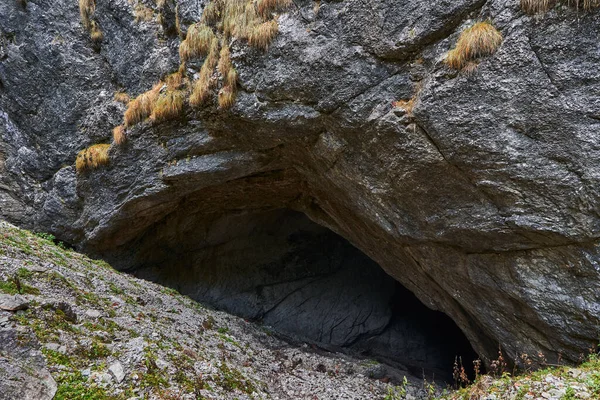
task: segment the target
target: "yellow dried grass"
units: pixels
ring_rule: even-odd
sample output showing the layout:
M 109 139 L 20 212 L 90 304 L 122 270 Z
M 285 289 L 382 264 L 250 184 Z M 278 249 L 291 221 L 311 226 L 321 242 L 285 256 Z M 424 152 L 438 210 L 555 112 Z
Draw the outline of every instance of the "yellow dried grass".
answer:
M 197 107 L 204 103 L 210 96 L 210 89 L 215 85 L 212 76 L 213 72 L 219 60 L 219 42 L 216 37 L 211 45 L 211 49 L 201 68 L 199 78 L 194 82 L 189 100 L 190 106 Z
M 130 100 L 130 98 L 128 94 L 122 91 L 120 91 L 115 93 L 113 98 L 115 102 L 116 101 L 124 104 L 128 104 Z
M 551 8 L 550 0 L 521 0 L 520 3 L 522 10 L 529 14 L 534 14 L 547 12 Z
M 154 19 L 154 11 L 150 8 L 144 5 L 144 4 L 140 2 L 139 1 L 134 8 L 134 12 L 135 22 L 138 23 L 141 21 L 145 21 L 148 22 Z
M 221 1 L 212 1 L 207 4 L 202 13 L 202 17 L 201 21 L 207 25 L 212 25 L 216 24 L 219 20 L 221 15 L 221 5 L 224 3 Z
M 165 82 L 169 90 L 175 90 L 180 89 L 184 82 L 183 78 L 183 74 L 179 71 L 169 75 L 165 78 Z
M 219 107 L 226 109 L 230 108 L 234 105 L 236 97 L 235 87 L 228 86 L 226 85 L 219 91 L 218 95 L 218 99 Z
M 118 125 L 120 126 L 116 126 L 113 130 L 113 141 L 118 145 L 122 145 L 126 140 L 125 127 L 122 125 Z
M 183 91 L 177 90 L 172 91 L 168 90 L 164 93 L 159 95 L 151 114 L 150 119 L 157 122 L 175 119 L 180 115 L 183 110 L 185 95 Z
M 254 27 L 251 31 L 248 37 L 248 43 L 252 46 L 265 50 L 267 50 L 269 45 L 278 32 L 278 23 L 276 19 L 274 19 L 269 21 L 262 23 Z
M 291 0 L 259 0 L 257 3 L 257 10 L 260 15 L 264 18 L 268 18 L 272 13 L 283 10 L 291 5 Z
M 224 77 L 225 85 L 234 88 L 238 87 L 237 86 L 237 73 L 235 69 L 231 68 L 228 72 L 226 76 Z
M 130 127 L 144 120 L 150 116 L 157 100 L 161 89 L 164 83 L 160 82 L 151 89 L 151 90 L 140 95 L 135 99 L 129 103 L 128 107 L 124 115 L 124 121 L 125 127 Z
M 455 48 L 449 51 L 445 61 L 448 66 L 455 69 L 460 69 L 467 65 L 469 62 L 481 57 L 488 56 L 494 54 L 502 42 L 503 38 L 500 32 L 495 29 L 489 22 L 479 22 L 464 30 L 461 34 L 456 44 Z
M 90 37 L 92 41 L 96 44 L 99 44 L 103 39 L 103 34 L 98 25 L 96 22 L 92 20 L 90 24 Z
M 232 65 L 230 57 L 230 50 L 228 45 L 224 45 L 221 50 L 218 64 L 217 68 L 219 72 L 223 77 L 227 76 L 227 75 L 229 71 L 232 67 Z
M 203 24 L 194 24 L 189 27 L 185 41 L 185 45 L 180 46 L 180 57 L 183 62 L 190 58 L 204 56 L 209 52 L 211 44 L 215 36 L 211 28 Z
M 89 31 L 90 27 L 91 19 L 95 11 L 95 0 L 79 0 L 80 17 L 85 28 Z
M 110 146 L 109 144 L 96 144 L 85 149 L 79 152 L 76 158 L 76 169 L 79 173 L 87 169 L 93 169 L 98 167 L 102 165 L 107 165 L 110 161 L 108 153 Z

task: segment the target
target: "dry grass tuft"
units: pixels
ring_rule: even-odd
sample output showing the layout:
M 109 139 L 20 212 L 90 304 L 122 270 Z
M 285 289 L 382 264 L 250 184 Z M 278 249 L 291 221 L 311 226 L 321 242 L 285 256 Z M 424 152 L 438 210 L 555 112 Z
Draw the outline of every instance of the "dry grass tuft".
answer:
M 164 27 L 164 26 L 166 23 L 166 21 L 164 15 L 162 13 L 158 13 L 156 17 L 156 23 Z
M 181 63 L 185 63 L 190 57 L 190 51 L 189 46 L 187 40 L 183 40 L 180 44 L 179 49 L 179 55 Z
M 116 92 L 113 98 L 115 102 L 116 101 L 124 104 L 128 104 L 130 100 L 130 98 L 128 94 L 122 91 L 118 91 L 120 92 Z
M 79 0 L 80 17 L 84 26 L 86 30 L 90 30 L 91 24 L 91 19 L 95 11 L 95 0 Z
M 134 12 L 135 22 L 138 23 L 142 21 L 148 22 L 153 20 L 154 18 L 154 11 L 150 8 L 146 6 L 142 3 L 138 2 L 134 8 Z
M 212 79 L 210 71 L 203 68 L 200 73 L 200 77 L 193 83 L 192 92 L 189 98 L 189 102 L 192 107 L 198 107 L 204 103 L 210 96 L 211 82 Z
M 278 24 L 276 19 L 265 22 L 253 28 L 248 37 L 249 44 L 260 49 L 267 50 L 269 45 L 274 38 L 278 32 Z
M 469 62 L 481 57 L 493 55 L 502 42 L 503 38 L 500 32 L 495 29 L 489 22 L 479 22 L 464 30 L 461 34 L 454 49 L 449 52 L 445 61 L 448 66 L 455 69 L 461 69 L 466 66 Z
M 406 113 L 407 115 L 411 116 L 413 111 L 414 105 L 416 98 L 412 98 L 407 100 L 402 100 L 394 101 L 392 104 L 393 107 L 403 109 Z
M 204 56 L 210 51 L 211 44 L 215 36 L 211 28 L 203 24 L 194 24 L 189 27 L 186 38 L 182 43 L 180 47 L 180 57 L 182 62 L 184 62 L 190 58 Z
M 210 90 L 214 85 L 214 81 L 212 77 L 213 72 L 218 62 L 219 42 L 215 37 L 211 46 L 211 49 L 202 66 L 200 72 L 200 77 L 194 82 L 189 100 L 190 106 L 197 107 L 204 103 L 210 96 Z
M 103 34 L 100 29 L 96 21 L 92 19 L 95 12 L 96 4 L 95 0 L 79 0 L 80 17 L 83 25 L 86 30 L 89 31 L 91 40 L 93 41 L 94 45 L 98 45 L 103 39 Z
M 269 17 L 273 12 L 280 11 L 285 9 L 291 5 L 291 0 L 259 0 L 257 4 L 257 10 L 259 14 L 265 18 Z
M 229 86 L 233 88 L 237 88 L 237 73 L 235 69 L 231 68 L 228 72 L 226 76 L 224 77 L 225 85 L 225 86 Z
M 203 11 L 202 16 L 202 22 L 207 25 L 215 25 L 219 21 L 221 14 L 221 7 L 222 1 L 216 2 L 217 1 L 212 1 L 207 4 Z
M 176 90 L 180 89 L 184 82 L 183 75 L 180 71 L 168 75 L 165 79 L 165 82 L 169 90 Z
M 110 145 L 108 144 L 97 144 L 83 150 L 78 153 L 76 160 L 76 169 L 79 173 L 87 169 L 93 169 L 98 167 L 102 165 L 107 165 L 110 160 L 108 153 Z
M 150 116 L 153 110 L 163 84 L 162 82 L 158 82 L 151 90 L 140 95 L 135 99 L 129 103 L 128 107 L 124 115 L 124 121 L 125 127 L 130 127 L 144 120 Z
M 175 26 L 177 33 L 179 36 L 179 37 L 183 39 L 183 36 L 181 28 L 181 24 L 179 16 L 179 5 L 177 4 L 175 8 Z
M 90 36 L 91 40 L 96 44 L 99 44 L 103 39 L 103 34 L 98 25 L 95 21 L 91 21 Z
M 118 145 L 122 145 L 126 140 L 125 128 L 123 125 L 119 125 L 113 129 L 113 141 Z
M 175 119 L 180 115 L 183 110 L 185 95 L 183 91 L 177 90 L 174 91 L 168 90 L 159 96 L 152 111 L 150 119 L 157 122 Z
M 225 45 L 223 47 L 220 52 L 220 56 L 217 68 L 219 72 L 223 77 L 227 76 L 228 73 L 231 68 L 232 70 L 232 62 L 231 62 L 229 46 Z
M 227 109 L 233 106 L 236 98 L 235 87 L 228 86 L 226 85 L 219 91 L 218 95 L 218 99 L 219 107 L 224 108 L 222 109 Z
M 534 14 L 547 12 L 551 7 L 550 0 L 521 0 L 520 3 L 522 10 L 529 14 Z

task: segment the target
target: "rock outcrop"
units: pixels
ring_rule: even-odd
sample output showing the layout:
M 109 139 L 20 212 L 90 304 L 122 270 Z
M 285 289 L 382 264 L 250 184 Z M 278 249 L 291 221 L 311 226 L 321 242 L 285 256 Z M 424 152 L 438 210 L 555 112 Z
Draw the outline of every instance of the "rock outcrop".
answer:
M 517 362 L 521 354 L 574 361 L 597 342 L 600 319 L 599 215 L 600 103 L 599 13 L 559 5 L 544 15 L 526 16 L 516 0 L 396 1 L 296 2 L 278 18 L 279 34 L 264 53 L 237 39 L 231 42 L 232 59 L 238 75 L 237 101 L 229 111 L 217 108 L 216 101 L 200 109 L 186 108 L 182 117 L 167 123 L 144 122 L 128 130 L 126 144 L 109 148 L 110 165 L 78 174 L 73 166 L 78 151 L 92 144 L 110 141 L 112 128 L 120 124 L 125 107 L 112 99 L 119 89 L 134 95 L 150 89 L 157 80 L 178 69 L 178 37 L 169 29 L 172 13 L 161 24 L 134 18 L 134 5 L 124 0 L 97 3 L 95 17 L 104 37 L 98 49 L 80 23 L 77 4 L 63 0 L 3 1 L 0 8 L 0 216 L 23 226 L 49 232 L 79 248 L 114 261 L 121 269 L 145 266 L 144 248 L 168 246 L 175 232 L 182 231 L 180 246 L 215 251 L 228 240 L 213 242 L 202 226 L 277 209 L 293 209 L 346 238 L 431 308 L 450 315 L 486 362 L 496 357 L 499 344 L 510 359 Z M 449 69 L 442 61 L 465 27 L 488 18 L 504 37 L 497 51 L 465 72 Z M 205 2 L 179 0 L 177 20 L 182 29 L 200 19 Z

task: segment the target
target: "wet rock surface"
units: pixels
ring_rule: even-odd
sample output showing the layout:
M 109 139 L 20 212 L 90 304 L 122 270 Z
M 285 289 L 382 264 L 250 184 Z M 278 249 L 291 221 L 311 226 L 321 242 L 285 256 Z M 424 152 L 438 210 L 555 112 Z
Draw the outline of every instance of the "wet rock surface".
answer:
M 133 95 L 150 88 L 154 81 L 177 68 L 178 38 L 166 34 L 156 22 L 136 22 L 128 1 L 98 2 L 97 15 L 106 39 L 97 53 L 80 23 L 76 3 L 36 0 L 24 7 L 13 1 L 0 3 L 0 215 L 21 225 L 48 232 L 85 250 L 115 261 L 119 268 L 134 268 L 141 238 L 155 236 L 157 249 L 170 241 L 152 234 L 159 226 L 173 224 L 187 231 L 183 209 L 194 215 L 193 221 L 213 221 L 243 212 L 253 214 L 280 208 L 296 209 L 345 238 L 416 295 L 425 305 L 450 315 L 487 363 L 495 357 L 500 343 L 510 360 L 518 361 L 520 353 L 543 354 L 551 362 L 561 358 L 574 362 L 597 341 L 600 321 L 600 270 L 598 266 L 600 124 L 598 11 L 582 13 L 564 6 L 537 17 L 525 16 L 515 0 L 402 2 L 381 1 L 366 6 L 357 0 L 326 2 L 299 1 L 279 19 L 280 33 L 267 52 L 254 51 L 239 41 L 233 44 L 232 60 L 238 72 L 239 96 L 232 111 L 188 110 L 180 121 L 153 125 L 144 123 L 131 130 L 127 146 L 110 148 L 110 166 L 77 176 L 73 164 L 77 151 L 91 144 L 110 140 L 111 128 L 120 122 L 125 107 L 111 98 L 121 88 Z M 483 18 L 491 20 L 505 38 L 495 55 L 481 60 L 471 75 L 450 70 L 441 61 L 464 27 Z M 197 1 L 179 1 L 184 24 L 198 19 L 202 9 Z M 392 101 L 415 98 L 413 112 L 392 107 Z

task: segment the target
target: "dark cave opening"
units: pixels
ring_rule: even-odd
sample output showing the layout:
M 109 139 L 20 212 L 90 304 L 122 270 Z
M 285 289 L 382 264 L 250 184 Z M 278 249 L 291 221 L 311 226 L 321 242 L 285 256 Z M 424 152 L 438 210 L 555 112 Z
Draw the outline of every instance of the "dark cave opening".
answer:
M 348 352 L 380 361 L 391 367 L 409 372 L 414 376 L 451 382 L 455 357 L 461 357 L 466 369 L 477 356 L 465 336 L 451 319 L 444 314 L 427 308 L 408 290 L 384 272 L 380 266 L 343 238 L 330 230 L 317 224 L 301 213 L 285 209 L 256 212 L 242 212 L 209 216 L 181 209 L 155 225 L 129 246 L 132 259 L 127 262 L 135 266 L 132 271 L 136 276 L 168 286 L 202 303 L 262 324 L 294 342 L 308 342 L 326 350 Z

